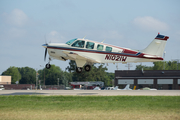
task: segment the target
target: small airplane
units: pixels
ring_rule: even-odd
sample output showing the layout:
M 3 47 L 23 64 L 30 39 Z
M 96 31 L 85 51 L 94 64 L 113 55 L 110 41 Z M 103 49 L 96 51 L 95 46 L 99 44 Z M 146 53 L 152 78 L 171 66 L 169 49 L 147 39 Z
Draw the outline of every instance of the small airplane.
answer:
M 96 87 L 92 90 L 101 90 L 101 88 L 97 86 L 98 87 Z
M 133 90 L 130 88 L 130 84 L 127 84 L 124 89 L 119 89 L 118 86 L 114 87 L 108 87 L 105 89 L 103 90 Z
M 130 88 L 130 84 L 127 84 L 124 89 L 119 89 L 118 86 L 114 87 L 113 90 L 133 90 Z
M 97 42 L 90 40 L 82 38 L 79 38 L 73 39 L 65 43 L 51 43 L 47 44 L 47 43 L 42 45 L 45 49 L 44 61 L 46 58 L 47 52 L 48 50 L 49 57 L 49 61 L 46 65 L 47 70 L 51 67 L 50 62 L 52 59 L 56 59 L 64 61 L 68 60 L 74 60 L 76 63 L 76 72 L 81 73 L 83 70 L 83 66 L 85 71 L 87 71 L 87 72 L 91 70 L 91 66 L 95 63 L 121 63 L 125 64 L 131 62 L 137 63 L 138 62 L 149 62 L 162 61 L 163 59 L 163 54 L 164 50 L 167 40 L 170 37 L 162 35 L 158 34 L 152 42 L 145 49 L 141 50 L 134 50 L 127 48 L 119 47 L 101 42 Z
M 143 88 L 137 90 L 158 90 L 154 88 L 145 87 Z

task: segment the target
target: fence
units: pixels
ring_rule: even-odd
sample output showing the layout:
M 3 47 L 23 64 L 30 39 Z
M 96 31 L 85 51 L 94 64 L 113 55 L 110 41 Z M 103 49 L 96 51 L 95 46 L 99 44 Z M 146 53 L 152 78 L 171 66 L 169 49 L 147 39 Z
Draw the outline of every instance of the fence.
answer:
M 35 84 L 0 84 L 1 85 L 3 85 L 3 88 L 6 90 L 29 90 L 36 89 L 36 88 Z M 65 88 L 65 86 L 63 85 L 41 85 L 43 86 L 38 86 L 38 89 L 47 90 L 64 90 Z
M 65 89 L 65 86 L 63 85 L 44 85 L 40 87 L 44 90 L 61 90 Z
M 31 89 L 35 89 L 35 84 L 1 84 L 3 85 L 5 90 L 24 90 Z

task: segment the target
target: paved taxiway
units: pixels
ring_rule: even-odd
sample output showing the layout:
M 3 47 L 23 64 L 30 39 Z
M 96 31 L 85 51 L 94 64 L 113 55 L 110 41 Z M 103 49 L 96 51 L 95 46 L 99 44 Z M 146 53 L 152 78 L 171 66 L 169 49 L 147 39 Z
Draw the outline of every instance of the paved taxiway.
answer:
M 49 95 L 47 96 L 54 95 L 89 95 L 106 96 L 115 96 L 120 95 L 137 96 L 180 96 L 180 90 L 1 90 L 0 93 L 0 95 Z

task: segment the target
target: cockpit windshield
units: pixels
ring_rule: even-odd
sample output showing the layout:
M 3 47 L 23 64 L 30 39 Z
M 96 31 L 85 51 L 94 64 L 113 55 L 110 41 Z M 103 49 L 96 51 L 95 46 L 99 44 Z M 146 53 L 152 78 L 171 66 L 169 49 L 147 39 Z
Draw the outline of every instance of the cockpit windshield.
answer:
M 69 40 L 71 41 L 66 42 L 67 45 L 71 45 L 75 40 L 77 40 L 77 38 L 75 39 Z

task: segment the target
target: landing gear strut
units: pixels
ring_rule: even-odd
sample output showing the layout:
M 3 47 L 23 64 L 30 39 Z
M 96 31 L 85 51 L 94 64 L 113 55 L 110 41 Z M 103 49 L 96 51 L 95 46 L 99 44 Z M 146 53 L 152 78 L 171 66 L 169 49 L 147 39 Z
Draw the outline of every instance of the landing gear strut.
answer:
M 46 64 L 46 68 L 49 69 L 51 68 L 50 62 L 51 60 L 51 58 L 49 58 L 49 62 Z

